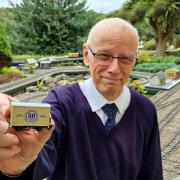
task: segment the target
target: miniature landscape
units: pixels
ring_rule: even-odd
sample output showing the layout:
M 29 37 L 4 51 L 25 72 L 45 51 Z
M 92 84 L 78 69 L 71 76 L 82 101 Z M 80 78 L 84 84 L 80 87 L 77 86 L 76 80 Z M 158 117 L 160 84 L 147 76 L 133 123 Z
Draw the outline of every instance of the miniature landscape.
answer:
M 86 2 L 82 2 L 69 0 L 62 6 L 61 1 L 24 1 L 18 6 L 14 6 L 6 8 L 0 7 L 0 93 L 5 93 L 25 102 L 41 102 L 47 95 L 50 90 L 57 86 L 65 86 L 74 83 L 84 81 L 90 77 L 88 68 L 83 64 L 82 45 L 87 39 L 88 33 L 91 27 L 101 19 L 112 17 L 120 17 L 126 19 L 134 25 L 138 31 L 140 40 L 138 48 L 136 63 L 126 85 L 130 88 L 142 94 L 151 100 L 154 104 L 157 110 L 158 120 L 160 132 L 164 180 L 180 180 L 180 82 L 180 40 L 179 23 L 180 15 L 178 2 L 169 0 L 165 1 L 127 1 L 118 9 L 105 13 L 92 10 L 87 8 Z

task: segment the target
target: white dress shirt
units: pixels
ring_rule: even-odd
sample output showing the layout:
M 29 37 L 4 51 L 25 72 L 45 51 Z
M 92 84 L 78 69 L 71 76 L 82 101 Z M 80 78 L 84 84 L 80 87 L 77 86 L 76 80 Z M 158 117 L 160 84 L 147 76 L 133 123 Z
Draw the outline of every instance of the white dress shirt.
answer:
M 103 97 L 95 87 L 93 83 L 92 78 L 89 79 L 83 82 L 79 82 L 80 88 L 81 89 L 89 104 L 93 112 L 96 112 L 102 121 L 103 124 L 105 125 L 107 119 L 107 115 L 105 114 L 101 108 L 106 104 L 111 103 L 115 103 L 118 109 L 118 111 L 115 120 L 116 124 L 120 121 L 123 115 L 128 107 L 130 103 L 130 97 L 131 99 L 130 91 L 128 87 L 124 85 L 123 89 L 120 95 L 113 101 L 109 101 Z

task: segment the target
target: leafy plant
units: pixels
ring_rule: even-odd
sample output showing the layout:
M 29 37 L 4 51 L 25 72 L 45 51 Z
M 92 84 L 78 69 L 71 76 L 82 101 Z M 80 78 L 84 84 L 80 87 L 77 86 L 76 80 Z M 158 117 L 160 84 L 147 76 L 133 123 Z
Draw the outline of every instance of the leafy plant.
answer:
M 23 72 L 18 69 L 13 67 L 14 68 L 5 67 L 1 69 L 0 70 L 0 74 L 11 74 L 12 73 L 17 75 L 21 78 L 25 77 L 26 76 Z
M 163 71 L 169 68 L 175 67 L 179 69 L 180 69 L 180 65 L 176 65 L 175 63 L 143 63 L 141 64 L 137 64 L 135 68 L 134 69 L 135 71 L 146 72 L 152 72 L 154 73 L 159 71 Z
M 12 41 L 12 50 L 14 54 L 28 54 L 57 55 L 66 53 L 70 51 L 74 52 L 79 51 L 82 47 L 82 37 L 87 36 L 87 33 L 92 26 L 96 21 L 97 17 L 101 15 L 93 11 L 87 11 L 86 4 L 86 0 L 69 0 L 65 1 L 39 0 L 22 0 L 21 5 L 14 5 L 13 11 L 14 17 L 14 23 L 11 28 L 14 31 L 10 34 Z
M 7 66 L 8 66 L 11 61 L 11 49 L 9 40 L 7 35 L 5 31 L 5 29 L 0 23 L 0 68 Z
M 138 55 L 138 63 L 149 62 L 151 62 L 151 58 L 148 52 L 146 51 L 140 51 Z
M 127 82 L 127 86 L 132 89 L 139 92 L 140 93 L 145 95 L 147 92 L 145 89 L 144 84 L 143 86 L 140 80 L 135 80 L 129 79 Z
M 143 63 L 175 63 L 175 62 L 180 60 L 177 59 L 180 59 L 180 57 L 171 56 L 159 57 L 156 56 L 152 53 L 148 51 L 140 51 L 138 55 L 138 64 Z
M 45 79 L 41 79 L 43 80 L 38 80 L 36 83 L 38 84 L 36 85 L 38 89 L 42 89 L 42 88 L 44 84 Z
M 156 43 L 154 39 L 152 39 L 144 43 L 144 49 L 149 50 L 154 50 L 156 47 Z
M 154 38 L 156 42 L 156 52 L 157 56 L 165 56 L 165 54 L 166 44 L 173 33 L 179 26 L 180 13 L 179 12 L 179 1 L 175 0 L 144 0 L 127 0 L 119 10 L 117 10 L 113 15 L 111 12 L 111 15 L 127 19 L 133 24 L 137 24 L 144 21 L 144 20 L 148 19 L 148 21 L 154 31 Z
M 0 52 L 4 53 L 6 56 L 10 57 L 11 55 L 11 49 L 10 42 L 8 38 L 7 34 L 4 27 L 0 24 Z
M 8 81 L 13 81 L 17 79 L 19 79 L 25 77 L 25 74 L 23 72 L 16 68 L 9 68 L 5 67 L 1 69 L 0 70 L 0 84 L 10 82 Z

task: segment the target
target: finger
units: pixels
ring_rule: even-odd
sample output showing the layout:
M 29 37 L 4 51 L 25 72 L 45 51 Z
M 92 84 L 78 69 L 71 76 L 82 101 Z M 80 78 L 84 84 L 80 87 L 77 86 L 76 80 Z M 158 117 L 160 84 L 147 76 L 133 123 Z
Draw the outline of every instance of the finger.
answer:
M 4 148 L 0 148 L 0 159 L 3 159 L 13 157 L 15 155 L 20 153 L 21 151 L 21 150 L 20 146 L 16 145 L 13 145 L 13 146 L 6 148 L 8 147 Z
M 51 121 L 50 124 L 52 128 L 48 129 L 44 129 L 40 132 L 38 134 L 38 141 L 44 143 L 50 138 L 52 133 L 55 128 L 55 124 L 52 118 L 51 117 Z
M 10 96 L 8 96 L 8 98 L 11 102 L 15 101 L 19 101 L 15 98 Z
M 0 147 L 11 147 L 9 146 L 17 145 L 19 143 L 19 139 L 17 138 L 18 137 L 13 134 L 7 133 L 5 134 L 1 134 L 0 137 Z
M 0 134 L 2 134 L 6 133 L 9 127 L 9 123 L 8 123 L 5 121 L 0 121 Z
M 4 94 L 0 94 L 0 98 L 2 101 L 0 103 L 0 114 L 5 117 L 7 117 L 10 113 L 10 106 L 11 102 L 15 101 L 19 101 L 15 98 Z
M 7 105 L 1 105 L 0 107 L 0 111 L 1 117 L 6 117 L 10 114 L 10 104 L 9 106 Z M 2 119 L 3 118 L 1 118 L 1 119 Z
M 9 106 L 10 104 L 10 102 L 17 101 L 18 101 L 16 98 L 9 96 L 5 94 L 0 94 L 0 98 L 2 101 L 1 100 L 0 105 L 5 105 Z

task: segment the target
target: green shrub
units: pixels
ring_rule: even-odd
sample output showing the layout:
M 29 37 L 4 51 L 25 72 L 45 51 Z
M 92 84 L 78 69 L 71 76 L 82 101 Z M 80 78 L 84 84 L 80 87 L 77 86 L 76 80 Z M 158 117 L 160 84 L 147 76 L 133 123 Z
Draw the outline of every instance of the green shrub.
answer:
M 0 52 L 4 53 L 7 57 L 11 57 L 11 49 L 10 42 L 3 26 L 0 24 Z
M 29 58 L 33 58 L 38 59 L 43 57 L 47 57 L 48 56 L 38 55 L 28 54 L 24 54 L 22 55 L 13 55 L 13 60 L 15 61 L 19 60 L 17 61 L 24 61 Z
M 128 79 L 127 84 L 128 87 L 136 91 L 137 91 L 142 94 L 146 94 L 148 92 L 146 91 L 145 90 L 144 84 L 143 86 L 140 80 L 134 80 Z
M 140 51 L 138 55 L 138 64 L 143 63 L 175 63 L 176 61 L 178 62 L 180 58 L 180 57 L 171 56 L 159 57 L 155 56 L 154 54 L 150 53 L 147 51 Z
M 180 65 L 180 57 L 176 59 L 175 62 L 177 65 Z
M 138 54 L 138 62 L 136 63 L 141 63 L 150 62 L 150 58 L 151 58 L 148 52 L 146 51 L 140 51 Z
M 144 43 L 144 49 L 147 50 L 154 50 L 156 47 L 156 43 L 154 39 L 152 39 Z
M 3 66 L 8 66 L 10 64 L 11 60 L 11 49 L 9 40 L 4 28 L 0 23 L 0 68 L 5 67 Z
M 0 70 L 0 74 L 15 74 L 19 77 L 21 78 L 26 76 L 25 75 L 23 72 L 16 68 L 11 68 L 5 67 L 1 69 Z
M 146 72 L 150 72 L 154 73 L 160 71 L 164 71 L 169 68 L 175 67 L 179 69 L 180 69 L 180 65 L 178 65 L 174 63 L 144 63 L 136 65 L 134 69 L 135 71 Z
M 21 78 L 25 77 L 24 73 L 19 70 L 16 68 L 11 68 L 3 67 L 5 68 L 1 68 L 0 71 L 0 84 L 6 83 L 10 81 L 14 81 Z
M 153 63 L 175 63 L 176 60 L 180 58 L 178 57 L 174 57 L 170 56 L 160 57 L 153 56 L 149 58 L 151 59 L 149 61 Z

